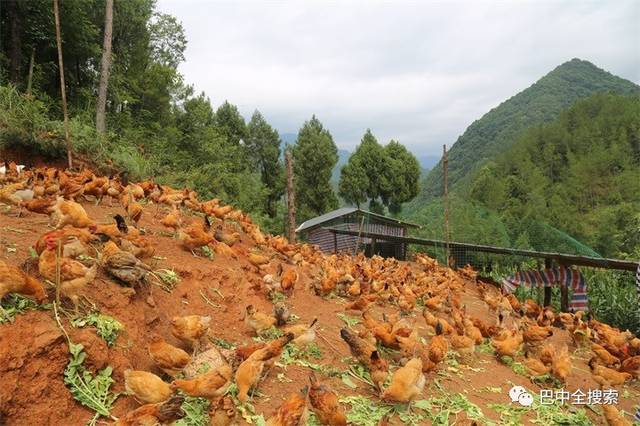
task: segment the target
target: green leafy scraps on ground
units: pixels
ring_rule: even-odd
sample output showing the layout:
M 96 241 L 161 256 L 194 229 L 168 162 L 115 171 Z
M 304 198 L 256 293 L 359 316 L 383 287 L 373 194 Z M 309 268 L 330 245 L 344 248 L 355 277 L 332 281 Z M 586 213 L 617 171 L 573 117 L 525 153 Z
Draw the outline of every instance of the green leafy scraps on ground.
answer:
M 492 355 L 496 353 L 494 349 L 491 345 L 489 339 L 484 339 L 483 343 L 475 347 L 478 352 Z
M 522 363 L 516 361 L 512 358 L 508 356 L 501 356 L 500 361 L 504 364 L 508 366 L 517 374 L 525 377 L 529 377 L 528 376 L 526 369 Z
M 222 338 L 217 338 L 214 337 L 210 338 L 211 342 L 215 344 L 217 346 L 224 349 L 235 349 L 236 345 L 233 343 L 226 340 Z
M 563 406 L 561 402 L 553 399 L 551 404 L 541 404 L 539 394 L 532 393 L 534 400 L 533 405 L 527 408 L 512 404 L 490 404 L 487 406 L 500 414 L 500 425 L 514 426 L 519 425 L 524 423 L 522 417 L 529 412 L 536 416 L 530 420 L 531 423 L 542 425 L 554 424 L 578 426 L 591 426 L 593 423 L 588 417 L 584 408 L 579 408 L 575 406 Z M 487 422 L 489 426 L 495 423 Z
M 358 318 L 349 316 L 343 313 L 337 313 L 336 316 L 346 324 L 349 328 L 353 328 L 353 327 L 361 322 L 362 321 Z
M 161 287 L 168 292 L 172 290 L 179 281 L 180 279 L 177 273 L 172 269 L 160 269 L 153 272 L 153 274 L 159 278 L 162 283 Z
M 205 245 L 201 247 L 201 250 L 204 256 L 212 260 L 214 256 L 214 254 L 210 247 Z
M 209 414 L 209 407 L 210 403 L 207 399 L 203 398 L 185 396 L 185 399 L 181 407 L 185 414 L 183 418 L 174 423 L 175 426 L 209 426 L 211 421 Z
M 450 394 L 440 397 L 435 397 L 427 400 L 417 401 L 415 406 L 429 413 L 429 417 L 433 425 L 448 425 L 450 415 L 456 416 L 460 413 L 464 413 L 468 419 L 479 422 L 486 423 L 487 421 L 483 413 L 479 407 L 470 401 L 460 393 L 455 394 Z M 433 411 L 436 409 L 437 413 Z
M 10 294 L 5 299 L 0 306 L 1 306 L 0 313 L 0 324 L 7 323 L 7 322 L 12 323 L 15 321 L 15 317 L 19 314 L 21 314 L 29 310 L 44 310 L 51 309 L 51 304 L 45 304 L 41 305 L 30 299 L 17 294 Z
M 280 292 L 276 291 L 273 291 L 268 294 L 269 298 L 272 303 L 276 303 L 285 301 L 287 299 L 286 295 Z
M 409 410 L 408 404 L 388 404 L 377 402 L 363 396 L 351 396 L 339 399 L 340 403 L 348 404 L 350 407 L 346 414 L 349 423 L 360 426 L 377 426 L 382 418 L 398 415 L 403 424 L 415 426 L 423 424 L 426 418 L 423 414 L 419 413 L 414 410 Z
M 272 325 L 270 328 L 259 333 L 258 332 L 258 336 L 253 338 L 254 341 L 261 342 L 274 340 L 284 335 L 283 331 L 279 329 Z
M 97 335 L 104 339 L 109 346 L 113 346 L 121 330 L 124 330 L 124 325 L 111 316 L 99 313 L 100 312 L 91 312 L 85 316 L 71 321 L 72 326 L 79 328 L 90 326 L 96 327 L 97 331 Z
M 286 366 L 293 364 L 319 371 L 323 369 L 322 365 L 312 362 L 311 360 L 322 360 L 322 352 L 319 346 L 314 343 L 309 344 L 303 350 L 294 344 L 290 343 L 284 346 L 280 360 L 277 364 L 286 369 Z
M 314 412 L 310 411 L 309 411 L 306 422 L 306 426 L 322 426 L 322 424 L 317 418 Z
M 71 357 L 70 361 L 64 371 L 64 383 L 70 391 L 75 400 L 96 412 L 89 424 L 94 426 L 100 416 L 107 417 L 111 417 L 110 412 L 113 404 L 120 394 L 110 393 L 110 386 L 114 381 L 111 376 L 112 372 L 112 368 L 108 366 L 102 370 L 98 371 L 95 376 L 84 368 L 83 363 L 87 357 L 82 344 L 74 344 L 70 342 L 69 349 Z

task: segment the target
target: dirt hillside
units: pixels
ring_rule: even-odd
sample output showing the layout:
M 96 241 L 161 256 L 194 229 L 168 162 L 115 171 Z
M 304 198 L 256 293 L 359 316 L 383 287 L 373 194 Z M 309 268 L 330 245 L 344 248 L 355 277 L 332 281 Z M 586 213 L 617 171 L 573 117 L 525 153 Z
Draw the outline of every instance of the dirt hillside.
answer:
M 298 271 L 299 278 L 291 295 L 275 297 L 285 303 L 298 323 L 308 323 L 318 317 L 316 344 L 320 355 L 278 362 L 260 383 L 250 402 L 255 414 L 253 418 L 238 411 L 236 421 L 240 424 L 269 418 L 285 399 L 309 383 L 309 375 L 312 370 L 340 396 L 341 406 L 353 424 L 377 424 L 382 412 L 392 424 L 526 424 L 530 423 L 605 424 L 600 405 L 583 406 L 541 407 L 536 399 L 532 407 L 525 408 L 511 402 L 507 392 L 514 385 L 520 385 L 537 395 L 541 389 L 551 389 L 553 382 L 535 383 L 525 374 L 516 373 L 524 357 L 522 351 L 518 352 L 515 366 L 509 366 L 497 360 L 488 340 L 476 347 L 472 356 L 458 357 L 453 349 L 434 371 L 426 373 L 426 387 L 409 412 L 403 404 L 382 404 L 376 391 L 358 377 L 344 372 L 356 370 L 348 346 L 340 337 L 340 328 L 363 329 L 361 311 L 345 310 L 345 305 L 359 296 L 338 295 L 337 289 L 320 296 L 315 289 L 326 279 L 321 259 L 295 258 L 278 252 L 269 244 L 259 245 L 234 219 L 219 221 L 227 232 L 239 232 L 240 240 L 232 246 L 233 255 L 194 253 L 184 248 L 160 222 L 170 208 L 142 199 L 143 211 L 138 227 L 155 251 L 153 257 L 144 260 L 154 269 L 174 271 L 179 279 L 169 292 L 149 282 L 133 289 L 118 282 L 101 267 L 96 278 L 83 293 L 100 313 L 113 317 L 125 327 L 112 347 L 97 335 L 94 327 L 74 327 L 65 313 L 60 313 L 60 321 L 72 342 L 82 344 L 87 355 L 84 366 L 93 373 L 108 366 L 113 368 L 113 392 L 120 393 L 111 414 L 118 419 L 141 405 L 132 397 L 124 394 L 124 371 L 128 369 L 150 371 L 170 381 L 152 361 L 146 349 L 151 335 L 158 334 L 172 344 L 190 352 L 190 348 L 172 335 L 170 321 L 174 316 L 201 315 L 212 317 L 207 345 L 228 343 L 238 346 L 255 343 L 255 333 L 244 323 L 245 307 L 251 304 L 264 314 L 273 312 L 273 303 L 267 296 L 263 277 L 268 274 L 278 276 L 278 265 Z M 77 402 L 63 382 L 63 373 L 70 359 L 67 341 L 51 309 L 26 311 L 0 325 L 0 425 L 83 425 L 95 414 Z M 22 210 L 22 217 L 17 217 L 18 207 L 5 203 L 0 206 L 0 260 L 19 267 L 39 280 L 38 260 L 31 249 L 42 235 L 52 230 L 47 216 Z M 577 348 L 567 330 L 553 326 L 553 336 L 546 340 L 559 350 L 564 345 L 568 346 L 573 367 L 563 387 L 569 391 L 599 389 L 587 363 L 592 356 L 590 348 Z M 460 284 L 459 304 L 466 307 L 466 314 L 495 326 L 497 315 L 484 300 L 474 279 L 467 274 L 455 273 Z M 76 199 L 97 224 L 111 224 L 115 214 L 127 215 L 119 202 L 105 197 L 98 206 L 94 198 L 81 196 Z M 424 300 L 437 294 L 419 296 L 406 315 L 409 324 L 418 330 L 422 343 L 428 344 L 435 330 L 427 325 L 422 314 Z M 637 380 L 613 387 L 619 391 L 619 410 L 634 414 L 640 399 L 640 386 Z M 397 296 L 379 300 L 371 305 L 371 313 L 381 322 L 383 313 L 393 316 L 399 312 Z M 444 269 L 411 262 L 405 266 L 413 276 L 448 273 Z M 406 361 L 397 350 L 381 349 L 382 355 L 391 361 L 392 373 Z M 254 250 L 270 257 L 269 264 L 258 269 L 247 258 Z M 202 220 L 201 216 L 183 207 L 184 222 Z M 73 305 L 63 297 L 63 307 L 72 317 Z M 48 286 L 49 303 L 55 299 L 55 290 Z M 94 244 L 96 252 L 92 257 L 98 259 L 101 244 Z M 500 291 L 491 288 L 488 294 L 496 298 Z M 358 406 L 356 401 L 370 401 L 370 405 Z M 437 317 L 450 318 L 446 313 L 435 312 Z M 362 395 L 368 400 L 348 398 Z M 83 301 L 85 312 L 90 302 Z

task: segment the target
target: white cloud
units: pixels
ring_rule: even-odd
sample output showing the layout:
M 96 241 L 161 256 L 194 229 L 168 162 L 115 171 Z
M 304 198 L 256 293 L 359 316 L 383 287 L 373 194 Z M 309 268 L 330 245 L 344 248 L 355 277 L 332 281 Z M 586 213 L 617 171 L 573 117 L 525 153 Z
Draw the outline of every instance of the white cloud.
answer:
M 524 89 L 558 65 L 574 57 L 588 60 L 613 73 L 640 83 L 640 1 L 606 1 L 422 2 L 289 1 L 233 2 L 178 0 L 159 0 L 159 10 L 176 16 L 183 22 L 189 42 L 185 63 L 180 67 L 187 81 L 210 96 L 215 105 L 226 99 L 237 105 L 247 118 L 257 107 L 280 132 L 296 132 L 303 122 L 315 113 L 332 133 L 338 145 L 347 149 L 355 146 L 366 128 L 370 127 L 382 142 L 397 138 L 417 153 L 439 155 L 443 142 L 451 145 L 470 123 L 507 98 Z

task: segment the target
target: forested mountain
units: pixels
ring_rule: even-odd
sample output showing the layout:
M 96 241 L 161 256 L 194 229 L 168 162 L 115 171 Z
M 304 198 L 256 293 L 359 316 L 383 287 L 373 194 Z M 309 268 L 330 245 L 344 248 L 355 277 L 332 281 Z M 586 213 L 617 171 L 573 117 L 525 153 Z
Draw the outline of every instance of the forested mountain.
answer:
M 526 89 L 502 103 L 471 124 L 450 149 L 449 154 L 449 180 L 450 190 L 458 187 L 457 183 L 466 178 L 475 170 L 477 166 L 505 151 L 513 145 L 522 131 L 529 127 L 554 120 L 561 111 L 572 105 L 577 100 L 599 92 L 629 93 L 640 93 L 640 88 L 631 82 L 611 74 L 584 60 L 573 59 L 556 68 Z M 415 213 L 419 206 L 435 196 L 442 195 L 442 168 L 439 162 L 421 183 L 422 192 L 406 209 Z
M 532 127 L 521 134 L 510 148 L 480 168 L 464 193 L 454 193 L 451 200 L 451 222 L 452 240 L 469 241 L 515 247 L 617 257 L 637 258 L 640 254 L 640 97 L 628 95 L 599 94 L 579 101 L 552 122 Z M 413 215 L 411 219 L 424 225 L 425 235 L 441 238 L 443 226 L 443 206 L 440 198 L 435 198 Z

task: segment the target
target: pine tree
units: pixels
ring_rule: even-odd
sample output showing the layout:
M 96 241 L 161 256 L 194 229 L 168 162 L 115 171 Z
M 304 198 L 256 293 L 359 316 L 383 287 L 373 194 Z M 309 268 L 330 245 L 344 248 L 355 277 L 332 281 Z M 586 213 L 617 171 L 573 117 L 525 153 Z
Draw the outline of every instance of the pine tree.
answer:
M 305 122 L 298 134 L 297 141 L 293 149 L 296 196 L 299 221 L 303 221 L 311 217 L 320 215 L 338 207 L 338 200 L 331 186 L 330 181 L 332 170 L 338 160 L 337 148 L 329 131 L 323 128 L 322 124 L 314 115 L 309 121 Z
M 278 132 L 269 125 L 259 111 L 256 110 L 247 126 L 247 133 L 246 146 L 250 159 L 260 172 L 261 180 L 268 192 L 265 208 L 265 212 L 272 218 L 276 217 L 277 207 L 277 203 L 283 194 L 284 188 L 284 170 L 282 162 L 280 159 L 280 146 L 281 142 Z

